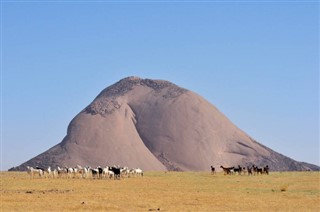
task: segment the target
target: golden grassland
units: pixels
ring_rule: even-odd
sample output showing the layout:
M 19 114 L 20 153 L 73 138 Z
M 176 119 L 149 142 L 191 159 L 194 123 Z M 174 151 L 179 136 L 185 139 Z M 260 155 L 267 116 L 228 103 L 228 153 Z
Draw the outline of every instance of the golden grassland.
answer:
M 44 178 L 30 179 L 26 172 L 1 172 L 1 211 L 68 211 L 72 210 L 83 211 L 196 211 L 320 211 L 320 172 L 272 172 L 268 175 L 254 176 L 225 176 L 221 173 L 214 175 L 208 172 L 146 172 L 143 177 L 122 178 L 121 180 L 97 179 L 60 179 Z

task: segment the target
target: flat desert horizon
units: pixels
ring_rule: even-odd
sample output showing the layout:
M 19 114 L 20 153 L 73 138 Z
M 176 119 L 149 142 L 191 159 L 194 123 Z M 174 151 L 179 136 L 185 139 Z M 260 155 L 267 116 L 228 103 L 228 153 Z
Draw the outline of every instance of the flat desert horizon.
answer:
M 320 197 L 319 172 L 271 172 L 267 175 L 250 176 L 246 175 L 225 175 L 221 172 L 213 174 L 209 172 L 162 172 L 145 172 L 143 177 L 137 176 L 118 180 L 108 179 L 94 179 L 90 178 L 82 179 L 78 176 L 74 178 L 42 178 L 36 177 L 32 179 L 26 172 L 0 172 L 2 185 L 1 190 L 1 210 L 6 211 L 60 211 L 81 210 L 126 211 L 271 211 L 320 211 L 319 201 Z

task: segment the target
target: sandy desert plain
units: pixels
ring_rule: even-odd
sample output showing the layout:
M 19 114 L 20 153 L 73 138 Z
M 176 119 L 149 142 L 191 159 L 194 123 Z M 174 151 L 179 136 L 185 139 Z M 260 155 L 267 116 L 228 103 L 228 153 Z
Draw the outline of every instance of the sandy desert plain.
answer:
M 92 179 L 40 178 L 30 179 L 26 172 L 1 172 L 1 211 L 94 211 L 221 211 L 320 211 L 320 172 L 272 172 L 268 175 L 250 176 L 237 175 L 225 176 L 221 172 L 213 175 L 209 172 L 146 172 L 143 177 L 122 178 L 121 180 L 99 179 Z

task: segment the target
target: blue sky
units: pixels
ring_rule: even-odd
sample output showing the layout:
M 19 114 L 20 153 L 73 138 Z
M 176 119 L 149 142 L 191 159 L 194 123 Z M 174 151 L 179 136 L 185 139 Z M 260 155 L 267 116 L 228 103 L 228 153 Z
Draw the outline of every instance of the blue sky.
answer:
M 18 165 L 59 143 L 66 134 L 67 127 L 72 118 L 91 102 L 104 88 L 127 76 L 167 80 L 197 93 L 219 108 L 231 121 L 259 142 L 293 159 L 320 165 L 319 156 L 319 5 L 316 1 L 266 1 L 262 2 L 246 1 L 214 1 L 190 2 L 112 1 L 2 1 L 1 21 L 2 25 L 2 68 L 1 91 L 2 95 L 1 162 L 1 171 Z

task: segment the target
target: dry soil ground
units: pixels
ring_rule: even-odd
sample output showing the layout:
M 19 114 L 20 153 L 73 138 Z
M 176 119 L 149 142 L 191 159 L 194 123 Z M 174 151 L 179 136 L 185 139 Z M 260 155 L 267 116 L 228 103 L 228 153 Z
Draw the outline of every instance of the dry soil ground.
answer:
M 221 173 L 212 176 L 209 172 L 148 172 L 142 177 L 126 178 L 119 180 L 75 179 L 46 179 L 42 178 L 32 179 L 24 172 L 1 172 L 1 211 L 68 211 L 72 210 L 89 211 L 167 211 L 320 211 L 320 172 L 272 172 L 268 175 L 256 176 L 225 176 Z

